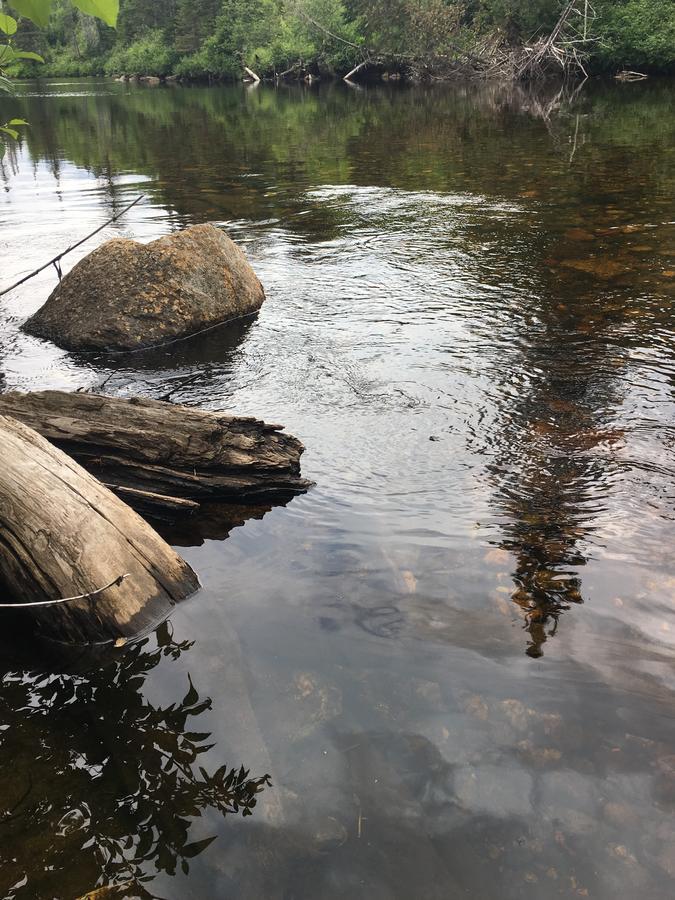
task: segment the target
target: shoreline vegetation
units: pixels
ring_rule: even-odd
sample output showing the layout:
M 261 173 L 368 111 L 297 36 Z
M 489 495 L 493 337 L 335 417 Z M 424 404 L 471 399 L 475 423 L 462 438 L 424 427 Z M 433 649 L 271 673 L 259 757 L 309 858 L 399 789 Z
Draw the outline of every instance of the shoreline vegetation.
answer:
M 675 7 L 670 0 L 461 0 L 171 0 L 150 4 L 141 0 L 121 0 L 117 30 L 80 12 L 65 0 L 56 0 L 48 29 L 39 29 L 26 19 L 19 21 L 20 46 L 45 58 L 44 65 L 24 60 L 10 70 L 15 77 L 106 76 L 157 83 L 164 81 L 308 81 L 342 78 L 350 82 L 369 79 L 427 81 L 469 78 L 532 81 L 560 74 L 674 73 L 675 69 Z

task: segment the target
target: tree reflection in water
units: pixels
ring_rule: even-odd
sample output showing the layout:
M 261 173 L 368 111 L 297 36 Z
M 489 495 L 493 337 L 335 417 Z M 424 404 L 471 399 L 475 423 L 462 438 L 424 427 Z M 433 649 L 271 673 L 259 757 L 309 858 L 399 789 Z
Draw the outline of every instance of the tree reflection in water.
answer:
M 152 897 L 150 882 L 159 873 L 189 872 L 189 861 L 207 848 L 216 835 L 189 842 L 191 824 L 206 811 L 251 816 L 259 794 L 270 783 L 269 776 L 251 778 L 245 767 L 209 771 L 199 764 L 200 757 L 213 747 L 209 733 L 192 730 L 196 719 L 211 707 L 211 698 L 202 698 L 190 679 L 184 698 L 167 706 L 154 706 L 143 694 L 147 676 L 167 660 L 175 660 L 191 649 L 191 642 L 176 642 L 166 622 L 154 635 L 83 672 L 25 669 L 14 655 L 1 678 L 0 699 L 0 892 L 5 898 L 79 896 L 99 885 L 124 885 L 124 896 Z
M 580 571 L 586 564 L 596 518 L 603 510 L 617 467 L 614 451 L 624 434 L 614 426 L 613 411 L 620 402 L 618 367 L 621 363 L 621 350 L 613 347 L 607 335 L 622 316 L 621 306 L 608 313 L 602 300 L 580 293 L 578 305 L 555 305 L 538 309 L 537 323 L 523 341 L 520 394 L 505 405 L 503 434 L 498 444 L 497 458 L 490 468 L 496 487 L 492 502 L 500 515 L 503 538 L 499 545 L 516 558 L 513 600 L 524 612 L 524 627 L 529 636 L 526 654 L 534 658 L 543 657 L 543 644 L 556 633 L 561 614 L 583 601 Z M 585 329 L 587 317 L 593 320 L 593 329 Z

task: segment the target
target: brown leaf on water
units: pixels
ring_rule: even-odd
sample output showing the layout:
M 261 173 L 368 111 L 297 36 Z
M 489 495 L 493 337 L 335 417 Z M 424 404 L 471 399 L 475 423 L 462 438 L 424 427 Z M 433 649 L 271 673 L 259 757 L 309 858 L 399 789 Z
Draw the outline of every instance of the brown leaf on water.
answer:
M 599 278 L 606 279 L 611 279 L 623 274 L 627 271 L 627 267 L 624 265 L 615 261 L 602 258 L 590 258 L 586 259 L 566 259 L 559 262 L 560 266 L 584 272 Z
M 595 235 L 581 228 L 572 228 L 564 233 L 564 238 L 575 241 L 592 241 L 596 240 Z
M 581 414 L 578 404 L 574 403 L 574 402 L 558 398 L 550 398 L 547 402 L 548 407 L 556 412 L 568 415 L 573 415 L 579 417 Z
M 121 884 L 105 886 L 95 889 L 79 898 L 77 900 L 113 900 L 113 898 L 123 897 L 128 894 L 129 889 L 135 885 L 135 881 L 129 881 Z

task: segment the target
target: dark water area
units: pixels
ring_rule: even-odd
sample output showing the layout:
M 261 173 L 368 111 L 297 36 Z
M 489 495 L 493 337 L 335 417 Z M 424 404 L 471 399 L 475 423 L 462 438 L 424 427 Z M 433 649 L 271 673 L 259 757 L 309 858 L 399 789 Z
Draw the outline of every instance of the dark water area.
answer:
M 65 262 L 68 268 L 98 243 L 117 234 L 146 241 L 186 225 L 212 220 L 243 245 L 268 294 L 257 319 L 163 349 L 117 357 L 73 355 L 21 333 L 20 324 L 44 302 L 57 277 L 48 271 L 0 301 L 0 384 L 6 389 L 100 389 L 117 396 L 136 394 L 282 422 L 305 443 L 303 472 L 317 487 L 281 508 L 237 512 L 238 528 L 183 527 L 172 539 L 199 573 L 205 588 L 138 645 L 66 654 L 15 639 L 11 618 L 2 629 L 0 675 L 0 895 L 6 898 L 78 898 L 100 886 L 121 885 L 110 897 L 332 899 L 634 897 L 657 900 L 675 895 L 675 308 L 675 95 L 672 82 L 588 84 L 576 94 L 495 88 L 214 88 L 142 89 L 101 80 L 28 84 L 9 105 L 32 125 L 0 166 L 0 282 L 7 285 L 145 193 L 145 201 Z

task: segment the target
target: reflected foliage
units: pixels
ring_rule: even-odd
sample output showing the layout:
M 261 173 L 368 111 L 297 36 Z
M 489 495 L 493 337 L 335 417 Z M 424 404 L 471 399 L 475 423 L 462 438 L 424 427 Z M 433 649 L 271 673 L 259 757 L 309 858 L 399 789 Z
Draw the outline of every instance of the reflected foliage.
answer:
M 143 695 L 147 678 L 191 650 L 191 642 L 176 642 L 167 623 L 154 636 L 128 648 L 117 650 L 114 658 L 80 660 L 77 668 L 36 670 L 17 658 L 5 663 L 0 692 L 0 889 L 6 898 L 77 897 L 98 886 L 126 885 L 130 896 L 152 896 L 152 879 L 158 873 L 189 872 L 190 860 L 205 850 L 216 835 L 189 839 L 193 823 L 208 811 L 251 816 L 260 792 L 270 784 L 268 776 L 253 778 L 244 767 L 210 769 L 200 764 L 201 757 L 214 747 L 207 732 L 197 731 L 199 717 L 211 708 L 211 698 L 201 697 L 191 679 L 183 698 L 166 706 L 153 704 Z
M 569 202 L 592 205 L 600 182 L 635 163 L 626 148 L 649 144 L 650 152 L 664 151 L 640 169 L 639 189 L 658 197 L 671 187 L 667 150 L 675 141 L 674 97 L 668 85 L 655 83 L 632 85 L 630 92 L 583 90 L 570 105 L 553 88 L 534 91 L 496 86 L 370 90 L 356 96 L 334 84 L 310 91 L 301 88 L 261 89 L 251 94 L 235 88 L 129 89 L 121 85 L 81 84 L 73 97 L 72 86 L 55 86 L 50 96 L 31 96 L 9 100 L 7 112 L 32 122 L 25 138 L 33 160 L 46 162 L 58 178 L 64 157 L 96 175 L 109 186 L 112 206 L 123 197 L 113 178 L 118 172 L 134 172 L 152 179 L 149 191 L 175 214 L 177 226 L 207 220 L 237 222 L 279 219 L 303 237 L 325 236 L 329 225 L 337 237 L 344 224 L 338 209 L 311 202 L 305 191 L 321 184 L 362 184 L 441 192 L 465 192 L 521 200 L 525 186 L 537 200 L 565 193 Z

